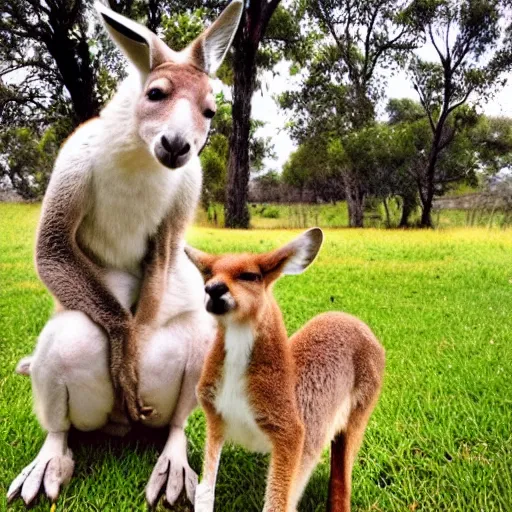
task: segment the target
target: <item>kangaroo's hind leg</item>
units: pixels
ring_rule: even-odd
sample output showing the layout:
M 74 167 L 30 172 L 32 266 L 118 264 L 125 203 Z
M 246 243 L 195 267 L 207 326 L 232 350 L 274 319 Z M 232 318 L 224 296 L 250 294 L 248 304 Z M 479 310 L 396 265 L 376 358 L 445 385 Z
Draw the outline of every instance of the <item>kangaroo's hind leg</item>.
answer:
M 67 435 L 72 424 L 82 430 L 94 430 L 106 424 L 113 405 L 114 398 L 108 365 L 108 340 L 105 333 L 84 314 L 77 311 L 64 311 L 54 316 L 44 327 L 29 365 L 36 412 L 41 425 L 48 433 L 42 448 L 34 460 L 22 470 L 12 483 L 7 494 L 9 501 L 20 495 L 26 504 L 30 504 L 42 489 L 50 499 L 55 500 L 59 493 L 60 487 L 68 482 L 72 475 L 74 464 L 71 451 L 67 444 Z

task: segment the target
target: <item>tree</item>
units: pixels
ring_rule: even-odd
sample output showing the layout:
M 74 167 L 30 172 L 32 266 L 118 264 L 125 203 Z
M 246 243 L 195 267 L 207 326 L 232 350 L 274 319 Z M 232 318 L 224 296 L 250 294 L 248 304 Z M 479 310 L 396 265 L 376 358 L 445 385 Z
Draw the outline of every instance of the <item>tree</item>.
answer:
M 100 103 L 95 87 L 97 70 L 93 65 L 87 34 L 88 27 L 87 12 L 92 3 L 81 0 L 49 0 L 45 2 L 0 0 L 0 38 L 2 39 L 0 76 L 6 76 L 15 72 L 24 77 L 15 87 L 8 87 L 4 85 L 2 107 L 3 115 L 11 118 L 21 110 L 28 119 L 34 110 L 40 115 L 44 114 L 45 120 L 53 118 L 49 113 L 71 115 L 74 126 L 98 114 Z M 64 89 L 69 93 L 72 108 L 68 110 Z
M 403 135 L 411 140 L 416 150 L 407 165 L 408 168 L 401 172 L 396 194 L 401 197 L 402 203 L 402 208 L 399 226 L 403 228 L 409 227 L 410 217 L 419 204 L 418 193 L 418 189 L 414 173 L 414 169 L 422 161 L 425 148 L 417 146 L 425 139 L 415 137 L 416 133 L 424 123 L 419 123 L 415 126 L 410 124 L 426 118 L 426 115 L 420 103 L 408 98 L 394 98 L 389 100 L 386 109 L 389 119 L 388 123 L 392 126 L 401 126 Z
M 0 160 L 0 182 L 9 188 L 15 190 L 22 198 L 27 200 L 38 199 L 43 195 L 49 179 L 54 159 L 58 150 L 58 138 L 54 130 L 50 127 L 40 139 L 35 132 L 29 128 L 8 127 L 0 132 L 0 152 L 3 156 Z
M 229 154 L 229 142 L 233 127 L 232 112 L 232 105 L 222 93 L 217 95 L 217 111 L 212 121 L 210 137 L 207 145 L 201 154 L 201 158 L 203 173 L 202 205 L 206 209 L 214 203 L 224 203 L 226 194 L 227 172 L 227 166 Z M 270 137 L 257 137 L 256 132 L 263 124 L 263 122 L 251 120 L 250 128 L 249 152 L 252 169 L 257 172 L 263 170 L 263 163 L 265 158 L 274 156 L 272 143 Z
M 247 207 L 248 185 L 250 172 L 249 147 L 251 108 L 251 99 L 256 86 L 256 79 L 258 51 L 271 17 L 278 7 L 279 0 L 254 0 L 249 3 L 243 15 L 240 26 L 234 41 L 233 72 L 234 87 L 233 92 L 233 128 L 230 140 L 230 146 L 228 166 L 228 186 L 225 207 L 225 221 L 226 227 L 235 228 L 249 228 L 249 212 Z
M 390 66 L 399 57 L 416 47 L 417 43 L 416 29 L 413 25 L 405 23 L 407 13 L 410 7 L 407 3 L 399 0 L 317 0 L 309 3 L 309 12 L 334 42 L 339 61 L 337 68 L 343 74 L 336 80 L 339 85 L 344 84 L 347 109 L 345 117 L 348 122 L 348 128 L 356 131 L 372 123 L 375 116 L 375 104 L 383 96 L 382 79 L 378 80 L 380 67 Z M 363 223 L 363 203 L 366 192 L 364 180 L 348 166 L 343 174 L 349 213 L 349 224 L 353 227 L 361 227 Z M 330 96 L 326 96 L 326 107 Z
M 450 183 L 442 180 L 456 180 L 462 177 L 453 176 L 442 178 L 439 163 L 443 153 L 454 141 L 456 133 L 464 127 L 464 117 L 457 117 L 458 109 L 471 98 L 475 100 L 490 95 L 505 82 L 504 74 L 512 66 L 512 24 L 504 25 L 503 21 L 507 19 L 505 5 L 496 0 L 462 1 L 434 0 L 420 0 L 415 3 L 411 13 L 412 24 L 423 32 L 436 51 L 439 62 L 426 62 L 415 56 L 411 61 L 410 72 L 422 106 L 427 116 L 432 137 L 425 166 L 418 175 L 422 208 L 421 226 L 432 227 L 431 210 L 437 187 Z
M 299 146 L 296 151 L 291 154 L 288 160 L 283 167 L 282 178 L 283 182 L 299 190 L 302 200 L 306 190 L 313 193 L 316 200 L 320 199 L 324 201 L 335 201 L 343 198 L 343 186 L 341 176 L 339 170 L 339 166 L 332 165 L 334 161 L 329 153 L 329 139 L 321 137 L 319 139 L 311 138 Z

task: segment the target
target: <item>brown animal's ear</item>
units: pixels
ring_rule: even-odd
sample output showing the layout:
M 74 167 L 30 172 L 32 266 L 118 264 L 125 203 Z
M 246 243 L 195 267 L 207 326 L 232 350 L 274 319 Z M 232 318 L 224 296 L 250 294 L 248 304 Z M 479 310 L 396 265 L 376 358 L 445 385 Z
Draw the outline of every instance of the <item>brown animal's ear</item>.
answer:
M 307 231 L 288 244 L 281 248 L 261 256 L 260 255 L 259 264 L 266 281 L 270 282 L 276 279 L 281 275 L 292 275 L 302 273 L 315 259 L 321 247 L 323 240 L 323 231 L 319 228 L 312 228 Z
M 182 52 L 189 60 L 192 64 L 201 69 L 207 74 L 212 75 L 216 72 L 224 60 L 225 56 L 231 45 L 239 24 L 243 10 L 243 2 L 240 0 L 233 0 L 224 10 L 213 24 L 209 27 Z
M 152 32 L 144 26 L 117 13 L 97 1 L 95 7 L 99 13 L 106 29 L 112 39 L 125 55 L 132 64 L 144 75 L 148 74 L 151 70 L 164 62 L 171 60 L 176 54 L 162 41 Z
M 185 252 L 188 257 L 191 261 L 198 269 L 205 278 L 211 276 L 212 268 L 214 262 L 216 257 L 207 253 L 203 252 L 188 245 L 185 245 Z

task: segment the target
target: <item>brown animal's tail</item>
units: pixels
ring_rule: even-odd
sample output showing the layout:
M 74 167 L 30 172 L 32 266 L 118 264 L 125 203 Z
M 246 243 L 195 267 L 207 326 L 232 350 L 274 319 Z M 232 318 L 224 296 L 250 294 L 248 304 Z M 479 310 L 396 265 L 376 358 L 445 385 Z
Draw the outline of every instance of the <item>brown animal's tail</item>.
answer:
M 365 429 L 376 401 L 377 397 L 376 395 L 373 400 L 364 408 L 358 407 L 351 412 L 347 424 L 346 430 L 337 434 L 331 444 L 331 469 L 327 510 L 329 512 L 350 512 L 351 485 L 353 464 L 362 442 Z
M 327 512 L 345 512 L 350 510 L 350 474 L 347 479 L 346 471 L 347 459 L 346 434 L 342 432 L 337 434 L 331 444 L 331 454 L 330 475 L 328 497 L 327 508 Z M 348 496 L 348 509 L 347 506 L 347 494 Z

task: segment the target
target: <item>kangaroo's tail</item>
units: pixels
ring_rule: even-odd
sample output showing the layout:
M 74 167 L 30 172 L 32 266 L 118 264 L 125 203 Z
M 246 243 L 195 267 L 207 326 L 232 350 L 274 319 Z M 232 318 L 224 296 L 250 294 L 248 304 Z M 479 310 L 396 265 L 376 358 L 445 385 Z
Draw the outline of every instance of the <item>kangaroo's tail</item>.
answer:
M 17 374 L 29 376 L 30 375 L 31 365 L 33 357 L 32 355 L 23 358 L 19 361 L 16 367 L 15 371 Z

